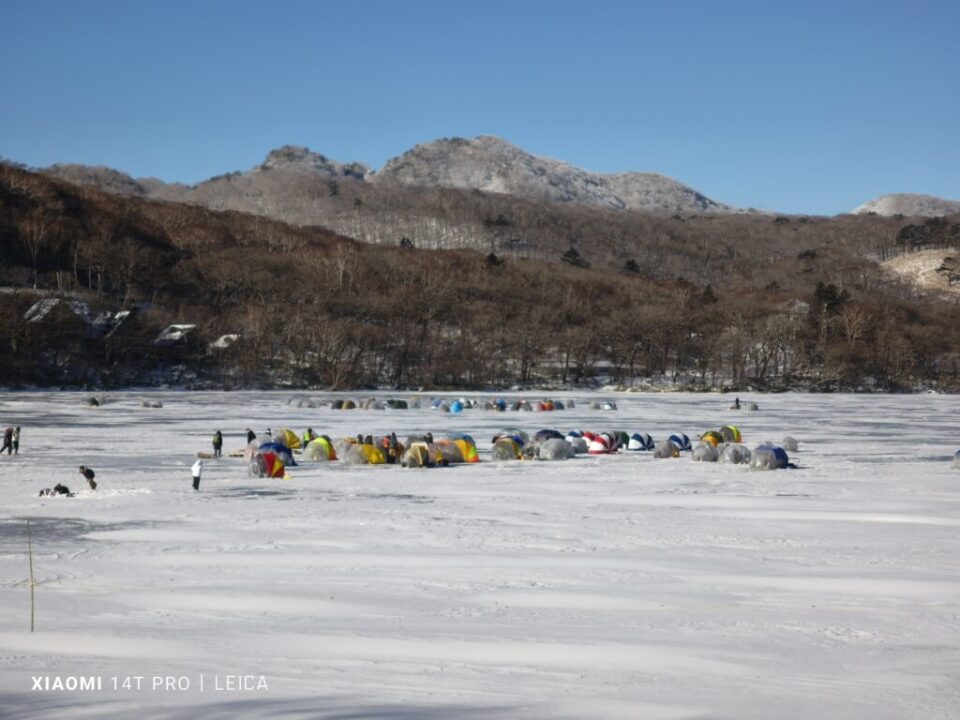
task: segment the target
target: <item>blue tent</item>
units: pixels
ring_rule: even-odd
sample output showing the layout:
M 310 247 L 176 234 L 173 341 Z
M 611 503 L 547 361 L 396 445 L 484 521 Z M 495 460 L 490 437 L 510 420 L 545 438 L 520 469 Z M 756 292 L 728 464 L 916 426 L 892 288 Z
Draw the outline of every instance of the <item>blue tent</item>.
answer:
M 257 451 L 264 452 L 273 452 L 282 459 L 285 465 L 292 466 L 296 466 L 292 451 L 285 445 L 275 442 L 268 442 L 260 445 Z

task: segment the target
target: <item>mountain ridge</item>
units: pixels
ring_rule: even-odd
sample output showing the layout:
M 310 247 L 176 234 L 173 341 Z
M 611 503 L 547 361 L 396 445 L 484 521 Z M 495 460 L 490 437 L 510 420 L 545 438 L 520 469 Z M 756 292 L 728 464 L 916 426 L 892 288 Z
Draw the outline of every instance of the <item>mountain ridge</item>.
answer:
M 738 212 L 735 208 L 713 200 L 696 190 L 663 174 L 634 172 L 607 174 L 588 171 L 563 161 L 532 154 L 499 137 L 484 135 L 471 139 L 457 138 L 441 139 L 421 144 L 389 160 L 377 171 L 360 162 L 339 162 L 303 146 L 285 145 L 270 151 L 261 163 L 246 171 L 232 171 L 189 185 L 177 182 L 165 183 L 154 178 L 137 178 L 113 168 L 75 164 L 54 164 L 40 171 L 77 184 L 93 185 L 108 192 L 189 202 L 191 192 L 222 179 L 250 178 L 259 173 L 274 171 L 293 173 L 327 182 L 331 179 L 357 181 L 383 186 L 441 187 L 513 195 L 535 201 L 576 204 L 609 209 L 670 213 L 677 212 Z M 225 207 L 227 202 L 213 202 L 212 207 Z
M 862 204 L 853 211 L 854 214 L 874 213 L 886 216 L 901 215 L 919 217 L 932 217 L 945 216 L 960 213 L 960 202 L 928 195 L 908 193 L 899 193 L 879 196 Z

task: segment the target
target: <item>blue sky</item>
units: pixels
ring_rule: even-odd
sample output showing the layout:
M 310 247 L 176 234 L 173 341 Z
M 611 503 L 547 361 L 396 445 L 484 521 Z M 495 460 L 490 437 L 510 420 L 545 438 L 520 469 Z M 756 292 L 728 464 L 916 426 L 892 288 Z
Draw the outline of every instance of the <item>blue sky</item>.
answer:
M 304 145 L 339 161 L 361 161 L 376 168 L 413 145 L 442 137 L 496 134 L 534 153 L 558 158 L 597 172 L 654 171 L 670 176 L 723 203 L 786 212 L 834 215 L 881 194 L 912 191 L 960 200 L 960 3 L 955 0 L 762 2 L 468 1 L 399 0 L 376 2 L 176 0 L 104 1 L 0 0 L 0 155 L 35 167 L 63 161 L 108 165 L 135 175 L 193 182 L 228 171 L 249 169 L 280 144 Z

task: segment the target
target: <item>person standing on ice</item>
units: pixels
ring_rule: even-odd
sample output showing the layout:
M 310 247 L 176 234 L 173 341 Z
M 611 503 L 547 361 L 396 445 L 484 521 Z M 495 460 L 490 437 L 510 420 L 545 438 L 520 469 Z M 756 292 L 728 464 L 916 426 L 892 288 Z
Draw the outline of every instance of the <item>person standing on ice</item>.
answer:
M 21 430 L 21 426 L 16 426 L 12 438 L 13 454 L 18 454 L 19 449 L 19 445 Z
M 253 442 L 256 438 L 256 433 L 249 428 L 246 429 L 247 439 L 247 443 Z
M 199 490 L 200 483 L 203 469 L 203 465 L 202 461 L 198 459 L 192 466 L 193 484 L 193 488 L 195 491 Z
M 214 435 L 212 440 L 213 452 L 214 457 L 221 457 L 222 451 L 223 438 L 221 431 L 217 430 Z
M 5 449 L 8 454 L 12 454 L 13 446 L 12 442 L 14 430 L 13 427 L 7 427 L 4 432 L 4 436 L 3 445 L 0 449 L 0 455 Z

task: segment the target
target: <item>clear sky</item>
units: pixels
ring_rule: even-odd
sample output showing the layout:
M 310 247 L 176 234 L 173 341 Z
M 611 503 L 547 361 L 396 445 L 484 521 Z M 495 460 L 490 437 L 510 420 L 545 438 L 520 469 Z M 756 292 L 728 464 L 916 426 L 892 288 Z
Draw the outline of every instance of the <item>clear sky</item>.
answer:
M 826 214 L 845 212 L 882 193 L 915 192 L 960 200 L 960 0 L 707 1 L 521 0 L 246 1 L 242 0 L 0 0 L 0 156 L 36 167 L 63 161 L 107 165 L 133 174 L 189 182 L 253 166 L 280 144 L 304 145 L 339 161 L 361 161 L 375 168 L 419 143 L 443 137 L 495 134 L 528 150 L 599 172 L 650 171 L 666 174 L 723 203 L 784 212 Z

